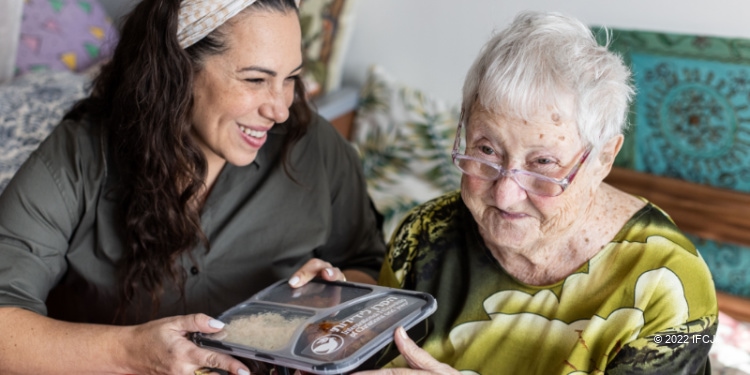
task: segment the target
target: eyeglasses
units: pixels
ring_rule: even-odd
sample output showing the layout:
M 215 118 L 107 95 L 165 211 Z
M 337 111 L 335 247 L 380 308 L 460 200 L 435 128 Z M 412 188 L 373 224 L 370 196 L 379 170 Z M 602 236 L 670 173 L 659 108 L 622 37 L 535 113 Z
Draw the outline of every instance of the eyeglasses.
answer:
M 453 162 L 460 171 L 467 175 L 489 181 L 494 181 L 503 177 L 510 177 L 526 192 L 541 196 L 554 197 L 559 196 L 569 187 L 580 168 L 590 154 L 592 147 L 587 147 L 584 151 L 582 157 L 569 173 L 568 175 L 561 179 L 556 179 L 533 172 L 520 169 L 505 169 L 501 165 L 485 160 L 460 153 L 462 136 L 463 120 L 461 120 L 458 125 L 456 136 L 452 153 Z

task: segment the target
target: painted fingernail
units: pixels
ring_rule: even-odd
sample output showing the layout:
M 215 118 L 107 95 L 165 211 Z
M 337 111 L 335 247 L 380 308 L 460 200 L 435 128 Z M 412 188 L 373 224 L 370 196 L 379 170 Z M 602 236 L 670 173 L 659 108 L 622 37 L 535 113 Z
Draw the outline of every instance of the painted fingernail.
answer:
M 300 280 L 301 279 L 297 276 L 294 276 L 288 281 L 289 285 L 293 286 L 297 284 Z
M 238 375 L 250 375 L 250 372 L 247 370 L 243 369 L 239 369 L 238 371 Z
M 217 328 L 220 329 L 224 327 L 225 325 L 224 323 L 216 319 L 211 319 L 209 322 L 209 326 L 213 328 Z
M 399 327 L 398 330 L 401 337 L 405 339 L 408 339 L 408 336 L 404 328 L 403 327 Z
M 332 277 L 333 275 L 334 277 L 334 273 L 333 269 L 329 268 L 328 268 L 325 270 L 328 275 Z

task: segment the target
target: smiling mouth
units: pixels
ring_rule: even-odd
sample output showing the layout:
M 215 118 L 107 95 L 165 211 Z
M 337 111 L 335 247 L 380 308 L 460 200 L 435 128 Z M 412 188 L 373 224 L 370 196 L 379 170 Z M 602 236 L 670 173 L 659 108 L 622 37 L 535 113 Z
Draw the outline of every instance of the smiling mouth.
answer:
M 242 126 L 240 126 L 241 131 L 245 134 L 251 137 L 256 138 L 262 138 L 268 132 L 266 131 L 261 131 L 255 130 Z

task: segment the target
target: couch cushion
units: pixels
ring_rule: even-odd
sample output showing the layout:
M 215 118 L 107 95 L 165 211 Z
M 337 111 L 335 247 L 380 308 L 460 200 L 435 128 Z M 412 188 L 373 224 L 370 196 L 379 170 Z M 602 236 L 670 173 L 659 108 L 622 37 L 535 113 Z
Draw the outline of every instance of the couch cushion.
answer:
M 387 240 L 408 209 L 460 186 L 460 172 L 452 163 L 451 152 L 459 115 L 458 107 L 451 107 L 444 101 L 398 82 L 389 75 L 383 67 L 375 66 L 369 70 L 367 79 L 360 93 L 360 101 L 354 126 L 352 140 L 360 154 L 370 194 L 377 208 L 385 216 L 384 231 Z
M 64 114 L 76 100 L 86 96 L 89 79 L 86 75 L 73 73 L 68 71 L 48 71 L 28 74 L 0 86 L 0 193 L 3 190 L 15 172 L 28 157 L 29 155 L 59 122 Z
M 22 20 L 16 60 L 16 75 L 24 74 L 30 71 L 48 70 L 81 72 L 100 61 L 110 56 L 118 39 L 118 35 L 101 4 L 96 0 L 38 0 L 24 2 Z

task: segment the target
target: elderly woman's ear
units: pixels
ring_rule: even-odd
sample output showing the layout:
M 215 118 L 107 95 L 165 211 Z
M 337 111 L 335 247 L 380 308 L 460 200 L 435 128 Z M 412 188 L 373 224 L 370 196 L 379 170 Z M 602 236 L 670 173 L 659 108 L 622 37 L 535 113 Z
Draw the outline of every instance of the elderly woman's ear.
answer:
M 613 165 L 615 159 L 621 148 L 623 144 L 624 136 L 620 134 L 612 138 L 605 143 L 598 155 L 598 159 L 605 177 L 609 174 Z

